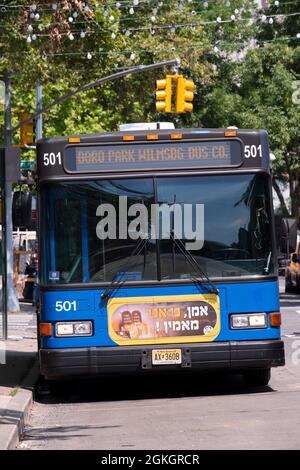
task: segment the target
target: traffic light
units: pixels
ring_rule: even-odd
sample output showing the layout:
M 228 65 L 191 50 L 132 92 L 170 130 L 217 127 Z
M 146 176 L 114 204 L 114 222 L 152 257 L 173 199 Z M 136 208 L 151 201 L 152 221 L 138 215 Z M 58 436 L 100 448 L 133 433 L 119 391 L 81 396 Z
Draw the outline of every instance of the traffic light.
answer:
M 25 124 L 20 128 L 20 142 L 21 146 L 30 145 L 34 144 L 35 139 L 34 134 L 34 126 L 33 121 L 32 121 Z M 20 122 L 29 118 L 30 114 L 24 111 L 19 111 L 18 113 L 18 117 Z
M 6 183 L 17 183 L 20 179 L 20 149 L 13 147 L 7 147 L 5 148 L 0 148 L 0 181 L 2 185 Z
M 12 216 L 13 226 L 15 229 L 19 227 L 20 228 L 29 229 L 31 225 L 32 221 L 32 193 L 23 191 L 16 191 L 13 193 L 12 210 Z
M 172 102 L 172 80 L 173 76 L 171 75 L 167 75 L 165 79 L 157 80 L 156 83 L 157 88 L 156 91 L 156 110 L 162 112 L 171 112 Z
M 192 102 L 194 98 L 194 92 L 196 88 L 194 82 L 191 80 L 185 79 L 182 75 L 178 75 L 177 78 L 176 95 L 175 112 L 178 113 L 193 112 L 193 106 Z

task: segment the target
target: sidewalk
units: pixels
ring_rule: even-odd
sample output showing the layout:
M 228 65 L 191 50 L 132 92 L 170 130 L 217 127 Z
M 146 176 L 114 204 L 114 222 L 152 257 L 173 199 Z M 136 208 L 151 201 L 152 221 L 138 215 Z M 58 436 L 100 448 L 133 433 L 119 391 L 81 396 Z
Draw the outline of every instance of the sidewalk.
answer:
M 33 388 L 38 377 L 37 352 L 36 316 L 34 307 L 30 304 L 23 303 L 19 305 L 21 309 L 20 313 L 9 314 L 8 323 L 8 340 L 4 342 L 0 340 L 0 450 L 9 449 L 14 449 L 19 439 L 19 437 L 28 418 L 33 398 Z M 0 327 L 2 330 L 2 319 L 0 319 Z

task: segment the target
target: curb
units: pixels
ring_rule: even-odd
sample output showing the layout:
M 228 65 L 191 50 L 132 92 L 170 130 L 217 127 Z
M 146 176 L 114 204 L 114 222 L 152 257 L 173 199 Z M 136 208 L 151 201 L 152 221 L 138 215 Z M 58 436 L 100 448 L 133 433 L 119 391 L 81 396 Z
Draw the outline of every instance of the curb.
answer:
M 34 387 L 39 377 L 39 368 L 36 360 L 25 377 L 16 395 L 8 402 L 7 407 L 0 419 L 0 450 L 14 450 L 19 442 L 20 439 L 23 434 L 25 427 L 29 420 L 30 412 L 33 402 Z M 5 425 L 1 427 L 1 421 Z

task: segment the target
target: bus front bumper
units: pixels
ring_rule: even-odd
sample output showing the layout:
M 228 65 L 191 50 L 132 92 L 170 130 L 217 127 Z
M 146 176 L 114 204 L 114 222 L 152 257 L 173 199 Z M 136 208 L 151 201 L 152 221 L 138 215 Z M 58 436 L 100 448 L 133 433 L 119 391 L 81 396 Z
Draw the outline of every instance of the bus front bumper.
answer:
M 224 370 L 237 372 L 249 369 L 260 369 L 281 366 L 285 364 L 283 340 L 266 340 L 260 341 L 222 342 L 189 344 L 106 347 L 55 349 L 43 349 L 39 350 L 41 374 L 48 379 L 59 379 L 75 377 L 101 375 L 110 376 L 122 374 L 126 375 L 152 373 L 209 371 L 214 370 Z M 152 365 L 152 350 L 181 349 L 182 353 L 182 363 L 174 365 Z

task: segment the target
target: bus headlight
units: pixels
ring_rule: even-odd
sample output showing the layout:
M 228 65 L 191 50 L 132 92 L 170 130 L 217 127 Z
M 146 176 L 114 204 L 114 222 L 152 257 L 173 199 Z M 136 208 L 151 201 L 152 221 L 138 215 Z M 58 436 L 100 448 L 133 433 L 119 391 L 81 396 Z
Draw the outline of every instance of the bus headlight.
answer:
M 90 322 L 82 322 L 80 323 L 75 323 L 74 326 L 74 331 L 75 335 L 91 335 L 92 333 L 92 323 Z
M 90 321 L 84 321 L 80 322 L 59 322 L 55 324 L 55 333 L 56 337 L 71 336 L 91 336 L 92 334 L 92 322 Z
M 262 328 L 266 328 L 267 326 L 267 317 L 266 313 L 256 313 L 254 314 L 239 314 L 231 315 L 231 328 L 234 329 L 241 329 Z

